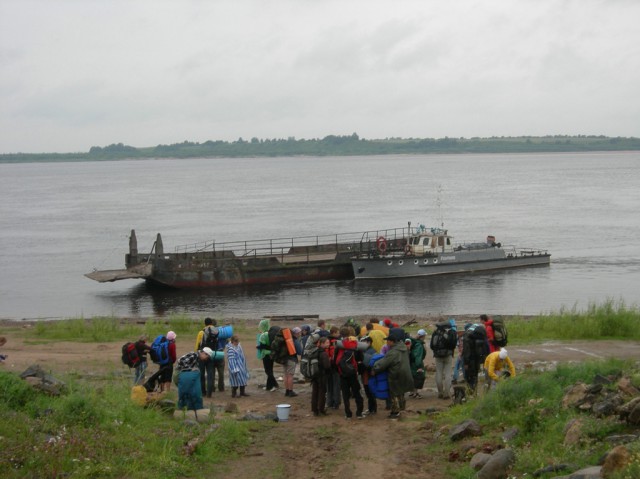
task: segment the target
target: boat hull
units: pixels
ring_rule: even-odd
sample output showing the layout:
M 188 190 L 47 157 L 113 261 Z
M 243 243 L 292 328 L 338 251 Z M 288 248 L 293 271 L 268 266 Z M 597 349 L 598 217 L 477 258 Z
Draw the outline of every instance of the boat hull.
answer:
M 401 256 L 369 258 L 352 258 L 353 273 L 356 280 L 430 276 L 448 274 L 467 273 L 545 265 L 550 265 L 550 255 L 545 252 L 532 252 L 508 254 L 498 248 L 488 248 L 483 251 L 464 251 L 440 254 L 431 256 L 417 257 L 407 255 Z
M 295 263 L 284 263 L 275 258 L 261 258 L 248 260 L 228 259 L 214 259 L 195 261 L 191 258 L 169 257 L 154 261 L 152 273 L 145 279 L 150 283 L 176 288 L 186 289 L 199 288 L 217 288 L 262 285 L 297 282 L 353 279 L 353 271 L 350 258 L 351 253 L 340 255 L 333 255 L 333 260 L 315 261 L 311 260 Z

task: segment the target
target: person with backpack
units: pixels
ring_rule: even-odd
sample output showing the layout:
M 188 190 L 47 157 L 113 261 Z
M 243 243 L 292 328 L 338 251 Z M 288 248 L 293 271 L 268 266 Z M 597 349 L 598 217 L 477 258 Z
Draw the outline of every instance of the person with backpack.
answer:
M 405 409 L 405 393 L 410 392 L 414 389 L 414 382 L 411 373 L 409 357 L 409 352 L 404 342 L 405 336 L 404 330 L 400 328 L 392 328 L 386 338 L 387 344 L 389 348 L 385 355 L 374 363 L 372 370 L 372 374 L 376 375 L 383 371 L 388 371 L 388 384 L 391 403 L 391 409 L 388 419 L 399 419 L 401 411 Z
M 487 338 L 489 349 L 490 354 L 500 349 L 496 346 L 495 341 L 493 325 L 493 319 L 486 314 L 482 314 L 479 318 L 486 331 Z
M 204 349 L 188 353 L 180 357 L 177 362 L 176 369 L 178 376 L 178 409 L 198 410 L 203 408 L 203 404 L 202 393 L 200 383 L 200 372 L 199 363 L 210 361 L 213 358 L 214 352 L 211 348 L 205 347 Z
M 374 355 L 378 354 L 373 346 L 372 338 L 367 335 L 361 338 L 360 341 L 367 344 L 367 348 L 362 353 L 363 356 L 361 378 L 367 401 L 367 410 L 363 412 L 364 415 L 375 414 L 377 413 L 377 400 L 373 390 L 369 386 L 369 380 L 371 376 L 371 361 Z
M 424 340 L 426 336 L 426 331 L 423 329 L 419 329 L 415 338 L 409 338 L 411 342 L 410 353 L 410 364 L 413 380 L 414 378 L 414 390 L 408 396 L 420 399 L 423 398 L 418 391 L 422 389 L 426 378 L 424 360 L 426 356 L 426 352 Z
M 285 385 L 286 387 L 285 396 L 287 396 L 287 391 L 289 397 L 295 397 L 298 395 L 293 389 L 295 372 L 299 361 L 299 356 L 301 357 L 303 353 L 302 345 L 300 340 L 301 332 L 301 328 L 295 327 L 291 329 L 292 342 L 293 341 L 295 353 L 288 356 L 285 362 Z
M 271 392 L 278 390 L 278 383 L 273 372 L 274 364 L 273 358 L 271 356 L 270 344 L 271 342 L 269 338 L 270 320 L 268 319 L 264 319 L 259 322 L 258 328 L 260 332 L 258 335 L 257 342 L 258 359 L 262 360 L 264 371 L 267 377 L 266 384 L 264 389 Z
M 340 330 L 342 344 L 341 347 L 336 346 L 335 359 L 335 363 L 340 379 L 340 388 L 344 405 L 345 415 L 345 419 L 351 419 L 353 415 L 350 405 L 350 400 L 352 396 L 356 404 L 356 418 L 363 419 L 364 402 L 360 390 L 360 384 L 358 378 L 358 363 L 362 361 L 362 354 L 357 350 L 358 342 L 355 336 L 355 330 L 350 326 L 343 326 Z
M 155 338 L 151 345 L 151 349 L 149 353 L 153 362 L 159 365 L 159 369 L 157 373 L 157 377 L 162 392 L 168 392 L 171 387 L 171 382 L 173 374 L 173 366 L 177 359 L 176 352 L 176 332 L 170 331 L 165 335 L 160 335 Z
M 134 366 L 135 368 L 134 381 L 134 385 L 140 385 L 144 383 L 146 373 L 147 365 L 147 355 L 151 348 L 146 342 L 148 338 L 146 335 L 141 335 L 138 340 L 134 343 L 136 352 L 139 359 L 138 363 Z
M 311 409 L 314 416 L 327 415 L 326 407 L 326 399 L 327 379 L 331 370 L 331 362 L 327 353 L 327 349 L 329 345 L 329 341 L 328 337 L 322 337 L 311 335 L 309 341 L 313 341 L 316 337 L 318 338 L 316 344 L 317 352 L 313 352 L 311 347 L 308 355 L 312 358 L 316 357 L 318 362 L 318 367 L 317 374 L 312 375 L 311 380 L 312 389 L 311 400 Z
M 327 352 L 331 360 L 332 366 L 327 382 L 327 406 L 335 410 L 339 409 L 341 402 L 340 375 L 338 373 L 337 367 L 334 360 L 336 351 L 336 344 L 340 337 L 340 329 L 336 326 L 331 326 L 329 330 L 329 345 L 327 349 Z
M 229 341 L 228 339 L 220 339 L 219 337 L 217 351 L 219 352 L 213 360 L 213 373 L 212 378 L 214 387 L 213 391 L 224 392 L 225 390 L 225 364 L 224 353 L 228 345 Z M 217 383 L 217 389 L 215 388 Z M 216 379 L 216 374 L 217 376 L 217 382 Z
M 436 369 L 436 374 L 435 378 L 438 394 L 438 398 L 447 400 L 451 398 L 451 380 L 452 374 L 453 356 L 457 346 L 458 336 L 454 318 L 449 318 L 448 322 L 443 322 L 436 324 L 436 329 L 432 334 L 430 344 L 430 348 L 433 352 Z
M 248 396 L 250 395 L 246 393 L 245 389 L 248 383 L 249 375 L 245 356 L 238 336 L 234 334 L 231 338 L 230 342 L 227 346 L 227 353 L 226 353 L 229 369 L 229 380 L 232 391 L 231 396 L 232 398 Z
M 204 327 L 198 334 L 196 340 L 196 345 L 195 350 L 201 350 L 206 347 L 210 348 L 214 353 L 218 348 L 218 331 L 215 320 L 207 316 L 204 321 Z M 200 361 L 199 364 L 202 395 L 211 398 L 213 390 L 214 379 L 215 375 L 213 359 L 206 361 Z
M 465 331 L 463 337 L 463 364 L 465 381 L 471 394 L 475 394 L 476 390 L 479 371 L 489 353 L 487 337 L 485 328 L 480 324 L 471 324 L 469 323 L 465 325 Z
M 489 354 L 485 360 L 484 365 L 486 379 L 487 389 L 493 389 L 501 379 L 516 376 L 515 366 L 509 357 L 506 348 L 501 348 L 500 350 Z

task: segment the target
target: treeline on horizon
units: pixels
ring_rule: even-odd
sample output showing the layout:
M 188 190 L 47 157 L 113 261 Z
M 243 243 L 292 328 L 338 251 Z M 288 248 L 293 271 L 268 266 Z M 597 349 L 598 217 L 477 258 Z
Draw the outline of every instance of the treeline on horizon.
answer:
M 207 141 L 202 143 L 185 141 L 181 143 L 138 148 L 120 143 L 102 147 L 93 145 L 87 153 L 13 153 L 0 155 L 0 163 L 18 162 L 89 161 L 128 159 L 184 158 L 316 156 L 339 156 L 408 154 L 512 153 L 561 152 L 612 151 L 640 150 L 640 138 L 595 136 L 580 135 L 576 136 L 556 135 L 537 137 L 444 138 L 437 139 L 391 138 L 366 140 L 355 134 L 345 136 L 330 135 L 320 139 L 263 139 L 253 138 L 248 141 L 241 138 L 235 141 Z

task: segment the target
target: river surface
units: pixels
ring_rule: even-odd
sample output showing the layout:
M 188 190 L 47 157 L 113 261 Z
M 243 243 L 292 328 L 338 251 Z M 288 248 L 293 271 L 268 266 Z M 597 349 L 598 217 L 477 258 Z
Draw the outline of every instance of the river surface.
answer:
M 640 152 L 541 154 L 398 155 L 363 157 L 150 160 L 53 163 L 0 164 L 0 318 L 17 319 L 185 314 L 194 316 L 258 318 L 270 314 L 317 314 L 328 317 L 362 314 L 536 314 L 575 308 L 579 310 L 609 301 L 636 307 L 640 302 Z M 218 291 L 177 291 L 151 288 L 139 279 L 100 284 L 82 276 L 94 269 L 122 269 L 131 228 L 135 228 L 140 253 L 150 252 L 156 233 L 162 233 L 165 251 L 170 252 L 175 246 L 208 240 L 225 241 L 364 231 L 406 226 L 409 221 L 414 225 L 439 226 L 442 221 L 456 241 L 482 241 L 490 233 L 502 244 L 546 249 L 553 255 L 550 266 L 477 274 L 463 274 L 431 278 L 356 282 L 346 281 Z

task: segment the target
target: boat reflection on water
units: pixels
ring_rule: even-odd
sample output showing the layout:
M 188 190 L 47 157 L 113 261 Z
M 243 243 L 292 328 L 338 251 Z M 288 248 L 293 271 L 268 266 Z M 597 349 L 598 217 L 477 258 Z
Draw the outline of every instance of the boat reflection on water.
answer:
M 529 281 L 543 280 L 549 273 L 549 266 L 521 271 L 504 271 L 492 273 L 458 274 L 430 277 L 359 281 L 331 281 L 315 283 L 294 283 L 246 288 L 242 287 L 206 290 L 181 290 L 157 287 L 142 283 L 124 291 L 108 294 L 98 294 L 99 299 L 113 306 L 114 314 L 136 317 L 185 315 L 198 318 L 208 316 L 219 318 L 259 318 L 269 315 L 306 315 L 317 314 L 324 318 L 364 314 L 369 315 L 416 314 L 432 315 L 445 314 L 473 314 L 487 310 L 495 311 L 509 305 L 495 304 L 510 290 L 520 290 L 520 296 Z

